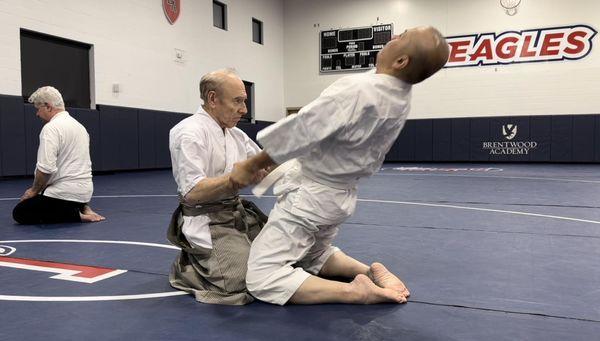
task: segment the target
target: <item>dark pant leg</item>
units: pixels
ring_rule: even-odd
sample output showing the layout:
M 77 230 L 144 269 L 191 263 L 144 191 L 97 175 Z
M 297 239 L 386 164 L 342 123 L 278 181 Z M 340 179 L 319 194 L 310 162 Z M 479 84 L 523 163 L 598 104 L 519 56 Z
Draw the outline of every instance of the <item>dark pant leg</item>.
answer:
M 86 203 L 75 202 L 48 197 L 41 195 L 36 196 L 21 202 L 14 208 L 13 213 L 14 220 L 21 224 L 43 224 L 69 222 L 81 222 L 80 213 Z

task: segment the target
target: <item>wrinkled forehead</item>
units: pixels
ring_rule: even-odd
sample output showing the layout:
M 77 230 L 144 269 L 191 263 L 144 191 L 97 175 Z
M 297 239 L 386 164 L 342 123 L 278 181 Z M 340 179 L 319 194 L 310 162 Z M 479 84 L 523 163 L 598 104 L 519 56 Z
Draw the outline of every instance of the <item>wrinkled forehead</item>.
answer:
M 224 95 L 234 97 L 242 96 L 246 96 L 245 87 L 242 81 L 237 77 L 227 75 L 221 89 Z

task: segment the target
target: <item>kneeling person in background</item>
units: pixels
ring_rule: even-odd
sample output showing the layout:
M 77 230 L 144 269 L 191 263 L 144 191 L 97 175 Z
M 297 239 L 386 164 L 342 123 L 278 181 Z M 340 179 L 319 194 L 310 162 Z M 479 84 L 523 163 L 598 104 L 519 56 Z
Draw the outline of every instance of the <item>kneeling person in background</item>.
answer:
M 36 115 L 45 122 L 39 136 L 39 144 L 35 174 L 33 185 L 25 191 L 13 211 L 13 219 L 21 224 L 37 224 L 75 222 L 96 222 L 106 219 L 92 210 L 89 204 L 93 191 L 90 156 L 89 151 L 89 136 L 85 128 L 65 110 L 63 99 L 59 91 L 51 86 L 47 86 L 37 89 L 29 98 L 29 102 L 34 104 L 37 110 Z

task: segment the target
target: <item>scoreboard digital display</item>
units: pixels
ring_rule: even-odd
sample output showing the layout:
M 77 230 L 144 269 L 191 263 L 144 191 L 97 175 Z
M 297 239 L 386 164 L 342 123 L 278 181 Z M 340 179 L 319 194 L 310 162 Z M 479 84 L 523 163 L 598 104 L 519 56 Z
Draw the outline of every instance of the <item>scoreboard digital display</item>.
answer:
M 377 52 L 381 50 L 386 43 L 391 40 L 393 27 L 392 24 L 384 24 L 364 27 L 334 30 L 320 31 L 320 73 L 370 69 L 375 66 Z

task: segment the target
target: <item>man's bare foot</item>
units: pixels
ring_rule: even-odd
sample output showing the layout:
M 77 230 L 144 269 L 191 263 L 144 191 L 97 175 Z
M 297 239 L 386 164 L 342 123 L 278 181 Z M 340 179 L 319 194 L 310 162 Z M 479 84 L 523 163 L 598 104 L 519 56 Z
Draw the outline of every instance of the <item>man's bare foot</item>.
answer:
M 98 222 L 106 219 L 105 217 L 98 214 L 92 210 L 90 206 L 86 204 L 82 212 L 80 212 L 80 217 L 82 222 Z
M 405 297 L 409 297 L 410 293 L 407 288 L 401 280 L 387 269 L 383 264 L 375 262 L 371 266 L 369 272 L 369 276 L 373 281 L 377 285 L 382 288 L 392 289 L 401 294 Z
M 383 303 L 405 303 L 406 299 L 403 295 L 394 290 L 379 287 L 367 276 L 359 273 L 350 284 L 350 293 L 356 296 L 356 303 L 368 304 Z

